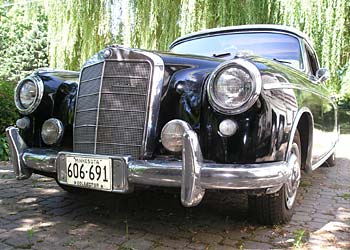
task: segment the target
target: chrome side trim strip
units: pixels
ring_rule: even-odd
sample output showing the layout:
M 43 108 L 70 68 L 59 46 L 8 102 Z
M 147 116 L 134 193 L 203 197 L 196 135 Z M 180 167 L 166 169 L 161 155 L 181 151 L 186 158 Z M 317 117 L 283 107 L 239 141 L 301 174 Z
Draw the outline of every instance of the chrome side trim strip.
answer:
M 11 152 L 11 158 L 16 179 L 21 180 L 26 179 L 30 177 L 32 173 L 33 172 L 24 165 L 26 165 L 21 158 L 23 153 L 27 148 L 26 144 L 20 135 L 18 129 L 12 126 L 7 128 L 5 132 L 7 137 Z M 46 162 L 41 162 L 41 164 L 45 163 Z
M 336 149 L 336 144 L 335 144 L 330 151 L 323 156 L 322 155 L 321 159 L 311 166 L 312 171 L 316 169 L 322 165 L 335 151 Z
M 313 94 L 326 99 L 329 100 L 330 100 L 330 98 L 318 92 L 312 90 L 298 85 L 294 83 L 264 83 L 263 86 L 264 90 L 282 89 L 290 89 L 297 90 L 306 91 Z

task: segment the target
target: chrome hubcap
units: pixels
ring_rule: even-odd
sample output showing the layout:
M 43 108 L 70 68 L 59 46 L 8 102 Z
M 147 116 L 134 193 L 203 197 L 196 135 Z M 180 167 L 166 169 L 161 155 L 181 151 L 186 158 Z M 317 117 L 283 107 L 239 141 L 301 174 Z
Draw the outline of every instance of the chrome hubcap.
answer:
M 287 181 L 287 182 L 285 186 L 286 202 L 286 208 L 291 209 L 295 201 L 296 196 L 298 187 L 299 187 L 301 175 L 300 156 L 299 150 L 297 144 L 294 143 L 292 148 L 292 152 L 289 161 L 289 165 L 291 170 L 291 174 Z

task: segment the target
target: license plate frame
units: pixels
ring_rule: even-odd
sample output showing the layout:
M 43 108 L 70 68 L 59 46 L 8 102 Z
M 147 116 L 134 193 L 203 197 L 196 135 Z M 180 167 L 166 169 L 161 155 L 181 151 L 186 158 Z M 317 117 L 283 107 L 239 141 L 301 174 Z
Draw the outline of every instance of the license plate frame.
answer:
M 111 159 L 107 158 L 96 157 L 90 156 L 89 157 L 83 156 L 70 156 L 66 156 L 66 160 L 67 184 L 73 186 L 92 189 L 106 191 L 111 191 L 112 189 L 113 176 L 112 173 L 112 163 Z
M 132 160 L 130 156 L 114 155 L 112 156 L 108 155 L 90 154 L 78 153 L 66 151 L 60 151 L 56 159 L 57 179 L 60 184 L 83 188 L 109 192 L 124 193 L 128 193 L 132 192 L 134 187 L 128 180 L 128 167 L 131 160 Z M 97 189 L 90 186 L 81 186 L 67 183 L 67 157 L 71 157 L 101 159 L 105 159 L 111 161 L 111 187 L 104 189 Z

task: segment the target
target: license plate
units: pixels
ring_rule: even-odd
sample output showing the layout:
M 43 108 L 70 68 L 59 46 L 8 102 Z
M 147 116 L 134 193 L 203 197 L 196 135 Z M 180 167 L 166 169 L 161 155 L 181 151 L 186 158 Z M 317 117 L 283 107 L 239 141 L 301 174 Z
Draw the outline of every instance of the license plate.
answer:
M 66 156 L 66 166 L 67 180 L 67 184 L 80 187 L 108 191 L 112 191 L 112 164 L 111 159 L 106 158 L 90 157 L 86 157 Z

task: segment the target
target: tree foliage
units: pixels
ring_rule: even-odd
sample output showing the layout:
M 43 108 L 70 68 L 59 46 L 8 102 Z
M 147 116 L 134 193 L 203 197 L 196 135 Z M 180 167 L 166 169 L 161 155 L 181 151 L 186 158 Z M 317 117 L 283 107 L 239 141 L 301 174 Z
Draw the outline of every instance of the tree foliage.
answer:
M 105 46 L 111 41 L 110 22 L 110 8 L 105 7 L 109 1 L 99 0 L 67 0 L 63 1 L 48 1 L 46 5 L 49 23 L 48 30 L 48 35 L 50 43 L 50 65 L 59 68 L 71 69 L 78 70 L 83 62 L 89 57 Z
M 106 0 L 68 0 L 59 2 L 53 1 L 47 4 L 47 11 L 51 13 L 49 17 L 50 66 L 77 70 L 87 58 L 100 49 L 113 42 L 128 46 L 149 49 L 166 50 L 171 42 L 181 35 L 208 28 L 220 27 L 232 25 L 264 23 L 269 24 L 285 24 L 296 28 L 306 33 L 314 42 L 321 65 L 330 69 L 334 80 L 327 86 L 334 92 L 344 92 L 347 86 L 342 80 L 348 71 L 350 48 L 350 34 L 349 30 L 350 2 L 345 0 L 242 0 Z
M 0 65 L 2 66 L 0 69 L 0 79 L 14 82 L 27 75 L 35 69 L 48 66 L 47 14 L 43 10 L 42 6 L 36 4 L 28 5 L 17 4 L 16 1 L 11 5 L 3 5 L 0 9 L 0 19 L 1 23 L 0 30 Z
M 344 79 L 348 79 L 350 50 L 350 1 L 345 0 L 197 0 L 93 0 L 37 1 L 23 5 L 24 0 L 0 0 L 0 4 L 13 3 L 10 7 L 0 8 L 0 62 L 3 66 L 0 70 L 0 77 L 18 78 L 20 73 L 24 74 L 33 68 L 46 65 L 48 57 L 50 67 L 78 70 L 86 60 L 97 51 L 109 44 L 116 43 L 127 46 L 147 49 L 166 50 L 171 42 L 181 35 L 208 28 L 220 27 L 233 25 L 263 23 L 282 24 L 292 26 L 306 33 L 313 41 L 322 66 L 330 68 L 334 80 L 328 86 L 331 90 L 344 94 L 350 88 Z M 45 46 L 50 46 L 48 51 Z

